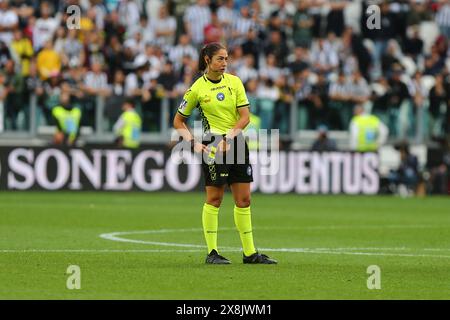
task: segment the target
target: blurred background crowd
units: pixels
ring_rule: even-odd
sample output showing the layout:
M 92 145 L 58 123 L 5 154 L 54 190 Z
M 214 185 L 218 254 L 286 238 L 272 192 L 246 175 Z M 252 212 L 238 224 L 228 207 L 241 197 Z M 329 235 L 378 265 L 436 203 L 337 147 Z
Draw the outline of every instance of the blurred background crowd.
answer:
M 416 186 L 421 178 L 417 158 L 410 153 L 407 141 L 417 144 L 440 143 L 439 155 L 429 158 L 429 179 L 439 193 L 448 191 L 450 75 L 450 0 L 384 0 L 380 1 L 306 0 L 173 0 L 0 0 L 0 138 L 9 139 L 26 132 L 27 139 L 34 137 L 45 128 L 57 128 L 53 142 L 74 145 L 84 128 L 84 137 L 100 139 L 102 135 L 117 136 L 117 145 L 133 148 L 139 146 L 142 137 L 156 136 L 156 142 L 165 142 L 170 135 L 172 118 L 183 95 L 198 75 L 198 54 L 201 47 L 208 42 L 221 42 L 227 46 L 229 55 L 228 72 L 239 76 L 245 85 L 253 114 L 251 126 L 256 129 L 279 129 L 282 137 L 289 144 L 299 138 L 298 132 L 313 132 L 315 140 L 311 145 L 313 151 L 331 151 L 339 148 L 328 132 L 349 134 L 349 146 L 358 151 L 376 151 L 380 143 L 396 144 L 401 156 L 399 168 L 389 173 L 389 182 Z M 189 119 L 191 123 L 200 115 L 195 114 Z
M 166 120 L 168 126 L 182 95 L 196 77 L 199 50 L 205 43 L 218 41 L 227 45 L 229 52 L 228 72 L 238 75 L 245 84 L 253 112 L 259 119 L 259 128 L 279 128 L 282 134 L 325 126 L 331 130 L 348 130 L 355 106 L 360 105 L 380 118 L 389 130 L 389 138 L 412 138 L 421 140 L 447 135 L 449 128 L 450 80 L 449 75 L 450 0 L 353 1 L 311 0 L 292 1 L 284 0 L 213 0 L 181 1 L 139 0 L 0 0 L 0 100 L 2 105 L 0 131 L 29 130 L 31 113 L 38 126 L 55 124 L 53 108 L 68 104 L 81 110 L 80 126 L 95 128 L 100 123 L 102 130 L 111 131 L 121 112 L 121 106 L 124 99 L 132 98 L 141 117 L 143 132 L 159 132 Z M 380 29 L 369 29 L 367 7 L 372 4 L 378 5 Z M 78 28 L 68 28 L 72 18 L 66 9 L 72 4 L 82 9 Z M 169 115 L 162 116 L 162 100 L 168 103 Z M 29 110 L 33 104 L 37 107 L 35 114 Z M 102 112 L 95 111 L 102 100 Z

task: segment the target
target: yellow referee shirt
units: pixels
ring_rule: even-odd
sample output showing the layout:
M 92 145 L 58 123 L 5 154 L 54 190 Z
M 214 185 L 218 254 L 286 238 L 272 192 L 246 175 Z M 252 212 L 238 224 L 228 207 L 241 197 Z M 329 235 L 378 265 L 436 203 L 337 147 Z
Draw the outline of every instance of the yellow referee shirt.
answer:
M 181 103 L 178 109 L 178 113 L 185 117 L 189 117 L 196 106 L 199 109 L 202 120 L 203 128 L 204 132 L 210 132 L 214 134 L 225 134 L 234 127 L 239 118 L 238 108 L 250 106 L 249 104 L 242 81 L 236 76 L 225 73 L 219 81 L 213 81 L 209 79 L 204 75 L 196 80 L 191 87 L 185 94 Z

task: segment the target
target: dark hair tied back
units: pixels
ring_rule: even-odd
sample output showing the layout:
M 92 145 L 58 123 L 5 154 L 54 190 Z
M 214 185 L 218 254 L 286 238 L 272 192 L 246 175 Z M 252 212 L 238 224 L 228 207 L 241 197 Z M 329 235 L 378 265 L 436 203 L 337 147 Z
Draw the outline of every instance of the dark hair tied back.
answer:
M 215 42 L 213 43 L 209 43 L 202 47 L 201 51 L 200 51 L 198 67 L 199 71 L 203 72 L 205 71 L 207 67 L 207 62 L 206 64 L 205 57 L 208 56 L 210 60 L 218 51 L 222 49 L 227 49 L 221 43 Z

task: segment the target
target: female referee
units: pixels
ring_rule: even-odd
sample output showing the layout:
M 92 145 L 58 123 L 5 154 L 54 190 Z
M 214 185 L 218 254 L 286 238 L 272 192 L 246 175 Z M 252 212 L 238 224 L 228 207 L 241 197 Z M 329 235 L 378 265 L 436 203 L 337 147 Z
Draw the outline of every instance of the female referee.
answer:
M 203 229 L 208 249 L 206 264 L 231 264 L 229 260 L 219 254 L 217 245 L 218 213 L 224 195 L 225 185 L 228 184 L 232 192 L 235 204 L 234 211 L 234 220 L 240 235 L 243 249 L 243 263 L 256 264 L 274 264 L 278 262 L 256 251 L 253 240 L 250 205 L 250 184 L 253 180 L 247 145 L 243 142 L 244 148 L 238 148 L 238 139 L 243 139 L 242 130 L 248 125 L 250 116 L 248 100 L 241 80 L 236 76 L 226 73 L 228 55 L 225 47 L 219 43 L 209 43 L 202 48 L 199 57 L 199 70 L 203 73 L 186 92 L 175 116 L 173 124 L 184 140 L 189 142 L 194 152 L 210 154 L 206 160 L 203 156 L 202 167 L 205 179 L 206 191 L 206 202 L 203 207 L 202 218 Z M 186 121 L 195 107 L 199 108 L 202 121 L 204 135 L 202 141 L 195 141 Z M 227 152 L 233 155 L 233 161 L 225 161 Z M 239 157 L 243 161 L 236 161 Z

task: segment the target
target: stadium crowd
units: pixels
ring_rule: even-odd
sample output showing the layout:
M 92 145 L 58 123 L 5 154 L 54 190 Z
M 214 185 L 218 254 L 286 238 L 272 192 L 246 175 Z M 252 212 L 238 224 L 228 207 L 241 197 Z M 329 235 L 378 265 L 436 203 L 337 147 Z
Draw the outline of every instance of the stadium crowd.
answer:
M 143 132 L 161 130 L 161 101 L 169 98 L 171 116 L 175 111 L 182 95 L 196 77 L 199 48 L 206 43 L 219 41 L 227 45 L 229 52 L 228 72 L 238 75 L 245 84 L 253 113 L 259 117 L 261 128 L 277 128 L 287 134 L 292 123 L 290 107 L 296 101 L 299 129 L 315 129 L 323 125 L 332 130 L 348 130 L 354 106 L 361 105 L 378 116 L 388 126 L 390 138 L 401 135 L 400 114 L 406 109 L 406 134 L 411 137 L 419 134 L 445 136 L 449 131 L 450 73 L 450 0 L 349 1 L 317 0 L 290 1 L 286 0 L 161 1 L 157 0 L 52 0 L 42 1 L 20 0 L 0 0 L 0 102 L 3 112 L 0 130 L 23 130 L 28 128 L 30 97 L 36 96 L 39 113 L 39 124 L 55 124 L 53 108 L 65 104 L 81 110 L 81 125 L 95 127 L 97 96 L 104 97 L 108 131 L 120 116 L 123 100 L 133 97 L 142 120 Z M 366 9 L 372 3 L 380 7 L 379 28 L 370 29 Z M 75 16 L 67 8 L 73 4 L 82 8 L 78 28 L 69 27 Z M 357 11 L 348 11 L 358 3 Z M 423 121 L 422 126 L 415 122 L 419 119 Z

